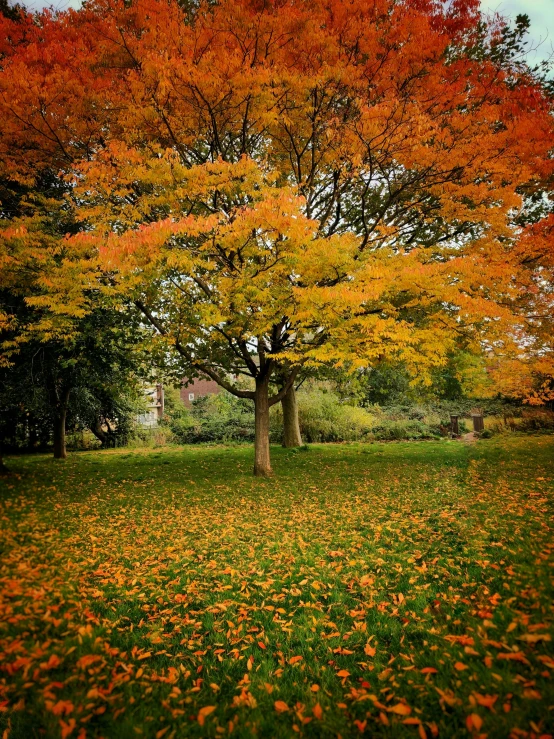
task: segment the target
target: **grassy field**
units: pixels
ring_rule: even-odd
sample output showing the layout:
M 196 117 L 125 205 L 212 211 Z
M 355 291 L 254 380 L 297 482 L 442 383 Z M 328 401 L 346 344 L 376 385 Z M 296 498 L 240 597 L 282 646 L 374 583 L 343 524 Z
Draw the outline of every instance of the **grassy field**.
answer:
M 0 734 L 6 739 L 41 737 L 251 737 L 355 737 L 542 737 L 554 734 L 553 564 L 554 438 L 511 438 L 468 445 L 456 442 L 315 446 L 306 451 L 272 450 L 276 476 L 268 481 L 251 478 L 251 448 L 224 447 L 78 453 L 62 464 L 44 456 L 8 459 L 13 475 L 0 483 Z

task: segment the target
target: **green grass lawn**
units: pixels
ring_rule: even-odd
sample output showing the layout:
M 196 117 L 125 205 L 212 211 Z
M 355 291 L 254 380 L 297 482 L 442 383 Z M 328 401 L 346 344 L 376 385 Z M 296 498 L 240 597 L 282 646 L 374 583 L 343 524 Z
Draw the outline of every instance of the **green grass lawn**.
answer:
M 40 737 L 281 737 L 354 737 L 539 737 L 554 734 L 553 563 L 554 437 L 512 438 L 468 445 L 452 442 L 312 446 L 308 452 L 272 449 L 275 477 L 264 481 L 250 477 L 253 455 L 247 446 L 78 453 L 62 464 L 44 456 L 8 459 L 13 475 L 0 483 L 0 734 L 6 739 Z

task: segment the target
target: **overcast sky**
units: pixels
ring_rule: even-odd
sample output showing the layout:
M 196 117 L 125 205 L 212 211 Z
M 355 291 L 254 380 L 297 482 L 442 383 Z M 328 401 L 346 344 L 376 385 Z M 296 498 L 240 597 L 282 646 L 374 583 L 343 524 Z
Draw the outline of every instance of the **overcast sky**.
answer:
M 531 23 L 530 33 L 534 47 L 538 47 L 531 57 L 531 61 L 537 61 L 551 56 L 554 50 L 554 0 L 480 0 L 483 11 L 491 13 L 498 12 L 503 16 L 515 18 L 517 14 L 526 14 L 530 17 Z
M 531 34 L 533 46 L 538 48 L 531 56 L 531 61 L 535 62 L 541 59 L 550 57 L 554 50 L 554 0 L 481 0 L 482 9 L 488 13 L 498 12 L 505 16 L 514 17 L 521 12 L 529 15 L 531 22 Z M 28 8 L 36 9 L 52 5 L 58 9 L 64 9 L 68 7 L 78 7 L 81 0 L 28 0 L 23 2 Z

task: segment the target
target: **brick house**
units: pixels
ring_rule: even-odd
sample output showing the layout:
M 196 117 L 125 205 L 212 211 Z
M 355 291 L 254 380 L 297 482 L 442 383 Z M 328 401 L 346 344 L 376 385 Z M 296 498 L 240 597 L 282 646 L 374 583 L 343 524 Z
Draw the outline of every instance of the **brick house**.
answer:
M 192 402 L 200 397 L 213 394 L 218 394 L 221 390 L 220 386 L 213 380 L 208 378 L 195 378 L 187 386 L 183 385 L 180 390 L 180 397 L 186 407 L 191 407 Z

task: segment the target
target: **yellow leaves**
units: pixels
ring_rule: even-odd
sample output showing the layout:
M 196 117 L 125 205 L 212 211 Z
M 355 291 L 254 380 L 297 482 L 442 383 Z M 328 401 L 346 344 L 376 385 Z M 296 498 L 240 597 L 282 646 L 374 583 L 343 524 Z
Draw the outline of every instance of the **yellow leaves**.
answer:
M 369 587 L 373 585 L 375 580 L 374 578 L 368 575 L 363 575 L 360 579 L 360 585 L 363 587 Z
M 528 633 L 521 635 L 518 639 L 525 642 L 530 644 L 534 644 L 538 643 L 542 641 L 551 641 L 551 635 L 546 633 Z
M 216 706 L 205 706 L 198 711 L 197 720 L 200 726 L 203 726 L 207 717 L 216 710 Z
M 440 697 L 442 703 L 446 704 L 450 707 L 453 707 L 461 703 L 460 699 L 456 697 L 452 691 L 448 689 L 442 690 L 438 688 L 435 688 Z
M 233 706 L 239 707 L 246 706 L 254 709 L 257 705 L 257 701 L 247 688 L 242 688 L 240 695 L 234 696 L 233 701 Z

